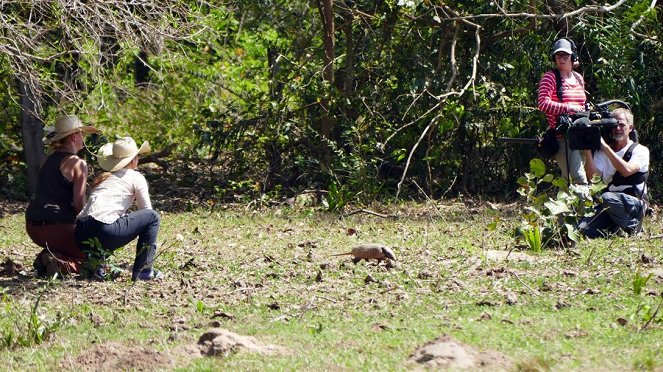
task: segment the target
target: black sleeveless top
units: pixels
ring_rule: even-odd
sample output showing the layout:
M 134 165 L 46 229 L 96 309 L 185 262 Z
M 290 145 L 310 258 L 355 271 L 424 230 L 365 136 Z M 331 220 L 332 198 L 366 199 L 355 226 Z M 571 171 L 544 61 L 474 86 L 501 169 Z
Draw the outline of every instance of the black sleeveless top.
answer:
M 55 152 L 46 159 L 39 172 L 36 193 L 33 199 L 30 203 L 26 211 L 26 219 L 32 221 L 43 221 L 63 223 L 75 223 L 76 216 L 73 206 L 73 183 L 65 178 L 60 169 L 60 165 L 64 159 L 74 154 L 66 152 Z

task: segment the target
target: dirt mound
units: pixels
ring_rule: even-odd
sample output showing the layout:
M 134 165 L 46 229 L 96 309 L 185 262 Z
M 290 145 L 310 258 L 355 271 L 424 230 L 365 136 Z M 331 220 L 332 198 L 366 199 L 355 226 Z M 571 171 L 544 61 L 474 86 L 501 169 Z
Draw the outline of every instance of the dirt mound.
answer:
M 446 335 L 427 343 L 416 350 L 408 359 L 408 364 L 419 366 L 426 368 L 441 369 L 466 370 L 508 370 L 512 365 L 511 361 L 506 356 L 494 351 L 486 351 L 480 352 L 469 346 Z
M 218 328 L 214 328 L 203 334 L 199 339 L 197 345 L 202 355 L 211 356 L 227 356 L 235 352 L 244 351 L 269 355 L 274 354 L 280 354 L 286 351 L 282 347 L 270 344 L 262 344 L 252 337 L 239 335 L 224 329 Z
M 114 342 L 102 343 L 84 351 L 78 356 L 74 358 L 68 357 L 61 361 L 60 366 L 64 369 L 82 371 L 123 371 L 127 370 L 140 371 L 145 371 L 163 368 L 173 367 L 174 363 L 173 359 L 165 353 L 149 349 L 139 346 L 129 346 Z

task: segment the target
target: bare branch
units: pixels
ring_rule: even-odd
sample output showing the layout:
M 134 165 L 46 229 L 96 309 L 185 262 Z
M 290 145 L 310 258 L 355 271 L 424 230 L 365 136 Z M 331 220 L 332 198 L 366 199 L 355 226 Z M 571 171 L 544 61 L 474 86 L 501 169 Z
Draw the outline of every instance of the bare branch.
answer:
M 452 95 L 462 96 L 469 87 L 474 85 L 476 78 L 479 57 L 481 48 L 480 47 L 480 36 L 481 26 L 466 21 L 466 23 L 476 27 L 475 34 L 476 45 L 475 49 L 475 53 L 472 60 L 472 74 L 462 89 L 457 92 L 453 91 L 447 92 L 438 96 L 438 102 L 432 109 L 428 110 L 426 114 L 439 107 L 446 99 Z M 396 197 L 398 198 L 401 188 L 406 176 L 414 153 L 433 125 L 437 123 L 437 119 L 442 115 L 438 114 L 432 119 L 423 131 L 416 142 L 410 150 L 407 161 L 400 180 L 397 186 L 397 190 Z M 456 76 L 452 74 L 452 77 L 447 85 L 447 90 L 450 89 L 452 80 Z M 455 64 L 454 55 L 452 52 L 452 64 Z
M 660 40 L 658 40 L 657 36 L 650 36 L 640 33 L 635 30 L 642 22 L 645 16 L 644 12 L 638 19 L 638 20 L 633 23 L 629 31 L 634 35 L 654 43 L 660 45 Z M 652 0 L 648 8 L 647 7 L 647 12 L 652 11 L 656 5 L 657 0 Z
M 618 7 L 623 4 L 627 0 L 620 0 L 613 5 L 609 6 L 597 6 L 593 5 L 584 7 L 568 13 L 566 13 L 560 17 L 562 19 L 572 17 L 582 13 L 597 13 L 597 14 L 610 12 Z
M 446 21 L 468 21 L 474 19 L 503 18 L 521 18 L 544 19 L 562 19 L 576 16 L 580 14 L 585 14 L 589 13 L 596 14 L 600 14 L 610 12 L 622 5 L 627 1 L 625 0 L 619 0 L 618 2 L 612 5 L 605 5 L 601 6 L 595 5 L 586 6 L 567 13 L 559 14 L 540 14 L 523 12 L 513 13 L 507 13 L 498 3 L 497 6 L 500 12 L 498 13 L 471 14 L 467 15 L 454 14 L 453 16 L 445 18 Z M 448 10 L 451 9 L 446 5 L 442 6 Z
M 78 102 L 86 91 L 99 84 L 113 70 L 108 68 L 115 64 L 121 54 L 134 54 L 137 49 L 153 54 L 160 54 L 173 43 L 189 39 L 201 32 L 203 22 L 196 22 L 194 17 L 201 17 L 191 7 L 204 3 L 175 2 L 164 0 L 135 0 L 124 2 L 105 0 L 92 1 L 72 0 L 45 1 L 41 0 L 25 0 L 21 1 L 0 1 L 0 55 L 5 55 L 15 77 L 33 89 L 36 97 L 41 97 L 40 101 L 65 102 Z M 83 62 L 89 67 L 83 71 L 79 66 Z M 39 110 L 44 102 L 34 102 Z

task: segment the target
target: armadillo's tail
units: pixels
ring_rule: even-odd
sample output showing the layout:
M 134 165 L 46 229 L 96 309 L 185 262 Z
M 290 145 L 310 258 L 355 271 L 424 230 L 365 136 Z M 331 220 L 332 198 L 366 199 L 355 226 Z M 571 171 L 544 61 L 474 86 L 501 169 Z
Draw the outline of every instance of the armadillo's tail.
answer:
M 350 252 L 344 252 L 346 253 L 333 254 L 329 256 L 336 256 L 349 255 L 353 253 Z

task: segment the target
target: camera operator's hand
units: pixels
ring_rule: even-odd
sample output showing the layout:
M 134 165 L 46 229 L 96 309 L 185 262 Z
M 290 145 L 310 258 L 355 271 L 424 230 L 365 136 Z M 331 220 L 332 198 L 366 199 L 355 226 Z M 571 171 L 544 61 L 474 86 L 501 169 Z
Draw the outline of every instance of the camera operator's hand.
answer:
M 588 180 L 590 180 L 595 177 L 594 176 L 598 174 L 600 176 L 599 172 L 598 171 L 594 162 L 592 150 L 587 149 L 585 150 L 581 150 L 584 160 L 584 166 L 586 174 L 588 178 Z

